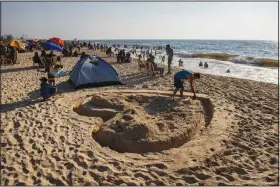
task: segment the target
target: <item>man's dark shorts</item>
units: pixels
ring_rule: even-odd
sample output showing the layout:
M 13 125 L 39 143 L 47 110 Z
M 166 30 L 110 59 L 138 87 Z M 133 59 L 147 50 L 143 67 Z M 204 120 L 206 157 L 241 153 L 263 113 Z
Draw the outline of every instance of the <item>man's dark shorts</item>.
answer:
M 174 78 L 174 87 L 178 89 L 184 88 L 183 80 L 179 79 L 179 80 Z
M 172 57 L 170 58 L 168 58 L 168 64 L 171 64 L 173 59 Z

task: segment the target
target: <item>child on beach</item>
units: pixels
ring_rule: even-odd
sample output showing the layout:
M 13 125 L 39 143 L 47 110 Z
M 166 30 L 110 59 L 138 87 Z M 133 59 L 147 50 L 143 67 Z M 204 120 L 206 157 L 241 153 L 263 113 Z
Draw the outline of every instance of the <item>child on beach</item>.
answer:
M 45 77 L 41 77 L 43 78 L 40 78 L 41 83 L 40 86 L 40 94 L 43 98 L 44 101 L 48 100 L 52 94 L 53 95 L 55 92 L 55 87 L 51 86 L 47 81 L 47 78 Z
M 179 66 L 182 67 L 183 65 L 183 61 L 181 59 L 177 62 L 179 62 Z
M 55 86 L 55 77 L 49 70 L 48 75 L 48 80 L 49 84 L 52 84 L 50 85 Z
M 165 61 L 165 56 L 163 56 L 161 62 L 162 63 L 166 62 Z
M 179 89 L 180 89 L 180 97 L 183 97 L 184 85 L 184 80 L 189 78 L 190 82 L 191 89 L 193 93 L 194 94 L 193 99 L 196 99 L 196 95 L 194 89 L 194 80 L 200 78 L 200 74 L 199 73 L 195 73 L 189 70 L 182 70 L 176 73 L 175 72 L 174 79 L 174 85 L 175 89 L 172 96 L 174 97 Z

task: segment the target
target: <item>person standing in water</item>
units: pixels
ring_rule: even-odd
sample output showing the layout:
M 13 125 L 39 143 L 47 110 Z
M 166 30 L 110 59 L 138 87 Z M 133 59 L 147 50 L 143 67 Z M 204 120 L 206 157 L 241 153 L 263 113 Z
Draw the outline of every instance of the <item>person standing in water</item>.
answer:
M 165 56 L 162 56 L 161 63 L 164 63 L 165 61 Z
M 167 74 L 171 74 L 171 66 L 173 58 L 173 50 L 170 46 L 169 44 L 167 45 L 166 46 L 166 53 L 168 56 L 168 70 Z
M 205 69 L 206 68 L 208 68 L 208 63 L 206 61 L 204 64 Z
M 183 65 L 183 61 L 180 59 L 178 62 L 180 63 L 178 64 L 181 68 Z
M 190 82 L 191 89 L 193 93 L 194 94 L 193 99 L 196 99 L 196 95 L 194 89 L 194 80 L 200 78 L 200 74 L 199 73 L 195 73 L 189 70 L 182 70 L 176 73 L 175 72 L 174 79 L 174 85 L 175 89 L 172 96 L 174 99 L 174 97 L 179 89 L 180 89 L 180 97 L 184 96 L 183 95 L 184 87 L 184 80 L 189 78 Z

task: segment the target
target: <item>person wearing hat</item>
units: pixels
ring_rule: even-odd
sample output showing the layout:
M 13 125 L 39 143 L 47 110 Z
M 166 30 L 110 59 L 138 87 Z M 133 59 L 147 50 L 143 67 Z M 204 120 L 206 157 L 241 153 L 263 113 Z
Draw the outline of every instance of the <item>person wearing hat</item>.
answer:
M 166 53 L 168 57 L 168 70 L 167 74 L 171 74 L 171 65 L 173 58 L 173 50 L 170 46 L 169 44 L 167 45 L 166 46 Z
M 40 88 L 40 94 L 43 98 L 44 101 L 48 100 L 50 96 L 54 94 L 53 89 L 53 88 L 47 81 L 49 80 L 45 77 L 41 77 L 40 80 L 41 81 Z

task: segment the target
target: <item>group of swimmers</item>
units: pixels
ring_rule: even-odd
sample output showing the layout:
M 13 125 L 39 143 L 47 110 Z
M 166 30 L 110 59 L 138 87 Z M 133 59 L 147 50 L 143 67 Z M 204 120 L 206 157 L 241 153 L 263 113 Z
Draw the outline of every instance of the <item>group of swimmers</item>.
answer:
M 205 69 L 206 68 L 208 68 L 208 63 L 206 61 L 204 64 Z M 203 65 L 203 64 L 200 60 L 199 66 L 202 67 Z
M 204 64 L 205 69 L 206 68 L 208 68 L 208 63 L 206 61 Z M 202 67 L 203 65 L 202 61 L 201 63 L 200 61 L 199 66 Z M 230 69 L 229 68 L 226 72 L 226 73 L 230 73 Z

